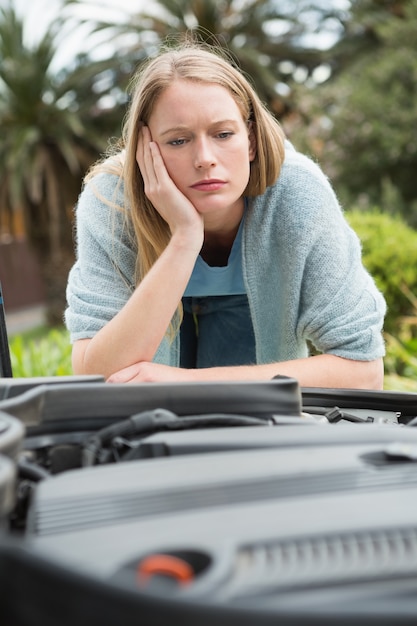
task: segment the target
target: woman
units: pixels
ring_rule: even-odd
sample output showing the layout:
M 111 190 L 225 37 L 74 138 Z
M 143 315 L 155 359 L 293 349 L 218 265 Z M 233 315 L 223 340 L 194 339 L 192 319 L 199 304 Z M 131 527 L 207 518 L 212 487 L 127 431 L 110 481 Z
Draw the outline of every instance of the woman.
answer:
M 332 188 L 318 166 L 297 151 L 285 139 L 280 126 L 263 105 L 245 77 L 217 51 L 188 44 L 149 60 L 134 79 L 131 106 L 124 126 L 121 150 L 95 166 L 88 175 L 77 206 L 77 260 L 68 278 L 66 322 L 73 341 L 73 366 L 75 374 L 101 373 L 111 382 L 246 380 L 269 379 L 279 374 L 294 377 L 304 386 L 368 388 L 382 388 L 384 346 L 381 332 L 386 303 L 362 265 L 359 240 L 346 223 Z M 314 347 L 315 356 L 309 356 L 309 345 Z

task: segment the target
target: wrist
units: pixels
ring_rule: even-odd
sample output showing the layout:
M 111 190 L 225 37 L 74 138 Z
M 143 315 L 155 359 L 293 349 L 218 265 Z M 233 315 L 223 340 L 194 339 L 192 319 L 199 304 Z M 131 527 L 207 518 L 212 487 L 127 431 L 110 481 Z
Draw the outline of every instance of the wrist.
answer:
M 204 240 L 204 231 L 201 229 L 200 231 L 195 228 L 185 228 L 176 230 L 172 235 L 170 241 L 170 245 L 183 252 L 188 251 L 193 253 L 197 256 L 201 250 Z

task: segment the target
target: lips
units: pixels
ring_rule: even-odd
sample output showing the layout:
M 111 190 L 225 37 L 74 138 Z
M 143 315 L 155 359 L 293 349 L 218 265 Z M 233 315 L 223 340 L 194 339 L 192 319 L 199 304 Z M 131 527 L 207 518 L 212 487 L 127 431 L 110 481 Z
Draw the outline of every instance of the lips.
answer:
M 202 180 L 190 186 L 194 189 L 200 191 L 217 191 L 223 187 L 226 184 L 225 181 L 217 179 L 209 179 L 205 180 Z

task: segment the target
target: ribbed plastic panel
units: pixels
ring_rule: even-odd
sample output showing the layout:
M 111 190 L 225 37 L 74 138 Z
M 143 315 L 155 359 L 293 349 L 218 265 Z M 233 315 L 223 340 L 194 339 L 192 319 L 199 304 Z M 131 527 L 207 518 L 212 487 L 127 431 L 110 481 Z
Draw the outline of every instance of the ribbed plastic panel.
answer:
M 404 576 L 415 576 L 417 572 L 417 527 L 336 534 L 246 546 L 241 548 L 237 553 L 233 569 L 234 573 L 222 593 L 230 598 L 266 593 L 274 591 L 296 589 L 326 584 L 333 585 L 363 580 L 379 580 Z
M 140 463 L 114 467 L 118 478 L 116 486 L 98 494 L 65 495 L 71 475 L 67 475 L 62 484 L 63 496 L 48 495 L 48 484 L 42 485 L 46 491 L 44 497 L 34 504 L 30 519 L 30 531 L 38 535 L 44 535 L 69 532 L 147 517 L 201 509 L 277 500 L 287 498 L 311 497 L 320 494 L 382 489 L 398 486 L 417 486 L 417 472 L 404 470 L 401 466 L 366 471 L 358 469 L 297 475 L 273 476 L 256 479 L 212 481 L 206 480 L 197 485 L 163 488 L 148 492 L 134 486 L 129 488 L 122 487 L 128 472 L 138 472 L 136 486 L 141 484 Z M 96 467 L 92 475 L 85 469 L 83 475 L 86 479 L 94 477 L 97 485 L 105 483 L 107 471 L 101 475 L 100 469 Z M 53 480 L 58 486 L 60 478 Z

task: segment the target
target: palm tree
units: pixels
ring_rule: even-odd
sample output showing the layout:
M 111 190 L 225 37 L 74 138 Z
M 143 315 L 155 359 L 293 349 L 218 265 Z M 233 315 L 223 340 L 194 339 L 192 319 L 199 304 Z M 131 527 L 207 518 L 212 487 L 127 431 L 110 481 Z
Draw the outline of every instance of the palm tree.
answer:
M 63 17 L 52 22 L 38 43 L 29 48 L 24 43 L 24 24 L 13 8 L 0 8 L 0 124 L 2 131 L 0 142 L 0 213 L 1 221 L 12 224 L 17 213 L 22 214 L 27 238 L 38 256 L 46 290 L 47 318 L 51 324 L 62 323 L 67 273 L 74 259 L 73 224 L 73 208 L 81 187 L 83 175 L 101 151 L 105 149 L 109 135 L 119 129 L 124 107 L 113 107 L 108 114 L 99 107 L 99 98 L 114 87 L 111 79 L 100 94 L 98 78 L 112 66 L 108 61 L 91 62 L 85 54 L 74 61 L 73 67 L 62 69 L 56 76 L 50 69 L 58 49 L 58 34 L 62 33 Z
M 148 55 L 152 55 L 162 42 L 171 40 L 175 43 L 181 35 L 192 33 L 195 37 L 225 47 L 243 71 L 251 78 L 258 93 L 279 118 L 283 117 L 292 107 L 288 85 L 292 82 L 296 67 L 303 67 L 307 76 L 321 63 L 322 51 L 314 47 L 308 47 L 300 41 L 307 28 L 306 22 L 299 21 L 300 6 L 306 4 L 305 0 L 296 0 L 288 3 L 275 0 L 249 0 L 242 2 L 231 0 L 154 0 L 150 5 L 152 11 L 143 11 L 131 15 L 122 23 L 97 22 L 97 30 L 111 29 L 114 37 L 122 38 L 126 35 L 136 35 L 135 43 L 125 46 L 125 57 L 137 61 L 145 50 Z M 98 0 L 65 0 L 68 5 L 87 4 L 94 5 Z M 322 9 L 322 21 L 326 17 Z

